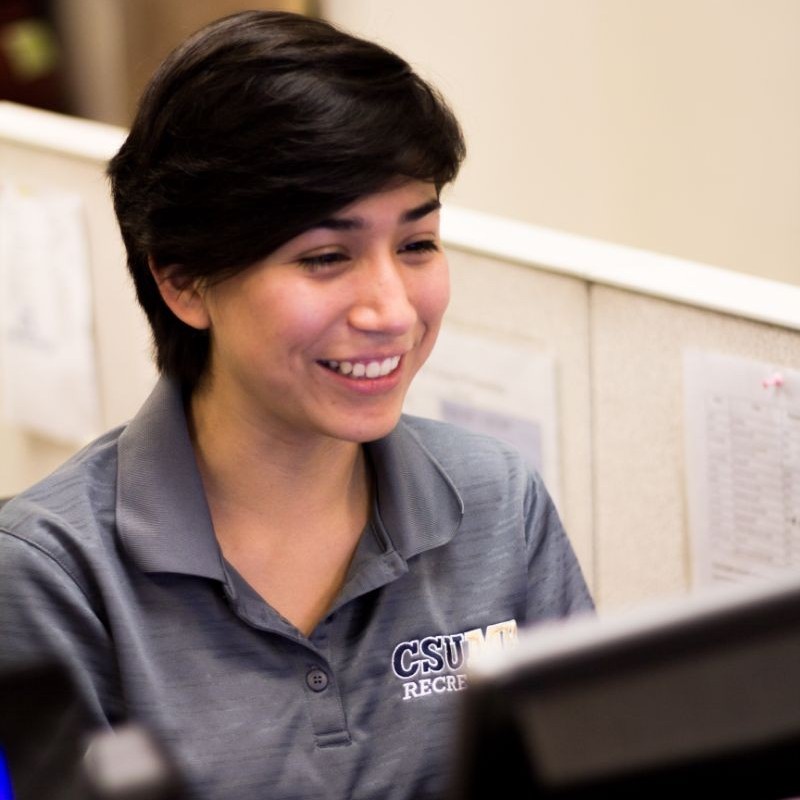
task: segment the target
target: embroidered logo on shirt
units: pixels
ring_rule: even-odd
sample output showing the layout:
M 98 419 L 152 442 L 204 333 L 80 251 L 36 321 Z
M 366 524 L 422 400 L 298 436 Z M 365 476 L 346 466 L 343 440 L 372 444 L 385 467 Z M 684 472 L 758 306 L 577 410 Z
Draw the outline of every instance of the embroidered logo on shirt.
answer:
M 485 630 L 477 628 L 461 633 L 436 635 L 397 643 L 392 656 L 393 673 L 402 681 L 403 700 L 417 699 L 429 695 L 460 691 L 467 687 L 467 670 L 471 660 L 479 654 L 491 648 L 509 649 L 518 643 L 517 622 L 513 619 L 486 626 Z

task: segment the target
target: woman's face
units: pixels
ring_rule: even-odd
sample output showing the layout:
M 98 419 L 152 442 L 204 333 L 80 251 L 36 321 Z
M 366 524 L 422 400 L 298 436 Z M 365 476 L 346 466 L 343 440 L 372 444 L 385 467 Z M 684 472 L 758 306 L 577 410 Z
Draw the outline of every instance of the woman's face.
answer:
M 439 239 L 439 205 L 434 185 L 412 180 L 361 199 L 291 241 L 240 274 L 200 291 L 211 336 L 211 361 L 204 397 L 220 404 L 227 414 L 238 414 L 261 429 L 287 438 L 327 436 L 356 443 L 385 436 L 397 423 L 409 384 L 432 350 L 449 297 L 448 267 Z

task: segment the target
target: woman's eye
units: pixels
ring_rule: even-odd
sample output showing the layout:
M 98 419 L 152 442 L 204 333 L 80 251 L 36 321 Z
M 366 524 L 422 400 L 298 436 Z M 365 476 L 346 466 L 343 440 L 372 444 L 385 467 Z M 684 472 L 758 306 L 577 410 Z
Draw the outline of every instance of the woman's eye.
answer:
M 440 248 L 438 244 L 435 240 L 429 239 L 431 240 L 421 240 L 412 242 L 404 246 L 401 250 L 401 252 L 410 253 L 419 253 L 438 252 Z
M 312 272 L 336 265 L 347 259 L 343 253 L 337 252 L 328 252 L 315 255 L 311 255 L 300 258 L 299 263 L 305 268 Z

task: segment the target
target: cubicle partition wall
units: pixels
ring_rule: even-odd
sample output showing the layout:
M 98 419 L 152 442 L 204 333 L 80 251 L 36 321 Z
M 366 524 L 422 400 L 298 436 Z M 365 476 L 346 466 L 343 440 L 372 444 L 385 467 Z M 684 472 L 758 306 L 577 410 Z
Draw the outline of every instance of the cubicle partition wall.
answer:
M 593 427 L 595 490 L 595 578 L 601 601 L 608 606 L 626 605 L 652 595 L 667 594 L 700 583 L 698 550 L 708 532 L 691 521 L 714 501 L 713 485 L 704 484 L 705 476 L 692 471 L 691 449 L 715 444 L 686 434 L 704 420 L 694 418 L 706 412 L 696 405 L 686 408 L 685 355 L 692 351 L 724 354 L 763 366 L 765 379 L 774 367 L 794 376 L 782 390 L 791 393 L 792 425 L 779 431 L 775 443 L 759 442 L 759 430 L 743 430 L 744 440 L 737 444 L 737 425 L 747 425 L 747 421 L 732 421 L 718 434 L 729 469 L 717 479 L 742 486 L 742 493 L 761 487 L 744 508 L 730 493 L 736 486 L 727 486 L 727 513 L 737 514 L 736 527 L 745 551 L 750 537 L 785 537 L 785 549 L 794 552 L 791 562 L 778 559 L 776 568 L 797 566 L 800 552 L 800 388 L 796 372 L 800 367 L 800 289 L 775 285 L 774 291 L 794 300 L 794 326 L 774 325 L 731 312 L 727 314 L 607 286 L 592 286 Z M 745 518 L 750 514 L 769 517 L 772 491 L 780 494 L 776 501 L 788 518 L 770 520 L 766 528 Z M 732 390 L 747 398 L 762 391 L 767 406 L 774 390 L 757 382 Z M 794 439 L 793 448 L 772 459 L 764 446 L 789 446 L 789 436 Z M 705 486 L 707 496 L 691 497 Z
M 800 288 L 670 257 L 565 234 L 462 209 L 446 209 L 443 232 L 451 256 L 454 290 L 451 317 L 479 326 L 486 332 L 510 332 L 535 339 L 541 351 L 554 354 L 559 410 L 560 485 L 559 506 L 601 609 L 619 608 L 697 588 L 711 582 L 699 563 L 715 559 L 739 570 L 728 578 L 745 580 L 800 565 Z M 712 402 L 731 407 L 748 403 L 741 415 L 725 417 L 724 429 L 708 427 Z M 738 561 L 712 537 L 727 532 Z M 769 563 L 759 543 L 774 540 L 776 553 Z M 693 357 L 702 361 L 699 379 L 686 362 Z M 751 420 L 757 411 L 769 420 Z M 727 505 L 714 515 L 714 503 Z
M 114 216 L 105 171 L 106 163 L 123 141 L 124 130 L 0 101 L 0 234 L 9 242 L 7 203 L 9 195 L 45 204 L 54 199 L 68 202 L 73 213 L 68 223 L 79 229 L 73 232 L 84 244 L 89 276 L 88 299 L 90 303 L 93 351 L 96 410 L 91 416 L 91 430 L 82 430 L 72 437 L 47 435 L 45 426 L 19 426 L 8 418 L 9 393 L 14 393 L 26 376 L 9 369 L 9 325 L 21 299 L 30 304 L 29 317 L 41 316 L 31 324 L 47 327 L 53 315 L 61 315 L 70 297 L 65 294 L 45 298 L 52 288 L 44 280 L 21 286 L 10 286 L 23 267 L 6 252 L 0 304 L 0 400 L 0 497 L 13 494 L 52 469 L 92 435 L 128 419 L 140 405 L 153 381 L 154 371 L 149 358 L 149 343 L 144 318 L 135 302 L 125 266 L 124 251 Z M 72 401 L 68 387 L 46 386 L 41 389 L 57 417 Z M 46 238 L 46 232 L 34 228 L 23 233 L 24 240 Z M 75 264 L 75 282 L 83 277 Z M 55 277 L 68 282 L 70 278 L 62 273 Z M 55 330 L 55 338 L 63 334 L 63 330 Z M 42 264 L 42 278 L 48 277 Z M 36 265 L 24 263 L 26 269 Z
M 709 453 L 721 446 L 731 462 L 726 481 L 747 480 L 748 464 L 761 457 L 767 476 L 776 479 L 786 519 L 770 522 L 790 553 L 795 533 L 800 566 L 800 371 L 800 287 L 785 285 L 641 251 L 575 237 L 446 205 L 442 230 L 452 269 L 452 301 L 439 346 L 409 397 L 407 411 L 442 417 L 508 438 L 544 473 L 601 609 L 631 605 L 647 599 L 684 592 L 697 581 L 699 557 L 708 558 L 708 513 L 701 510 L 709 503 Z M 111 209 L 103 167 L 123 139 L 121 130 L 0 103 L 0 186 L 12 184 L 26 192 L 68 191 L 82 197 L 88 241 L 100 427 L 119 424 L 132 414 L 153 383 L 147 333 L 124 268 L 124 256 Z M 705 403 L 688 402 L 687 376 L 705 373 L 687 372 L 687 357 L 711 358 L 713 380 L 736 380 L 715 371 L 718 357 L 732 357 L 763 371 L 764 411 L 780 421 L 776 442 L 797 435 L 772 471 L 760 439 L 734 463 L 736 441 L 730 434 L 741 420 L 709 433 Z M 0 423 L 0 495 L 14 493 L 51 468 L 80 442 L 57 443 L 3 419 Z M 0 394 L 15 379 L 0 361 Z M 747 540 L 741 557 L 764 558 Z M 751 514 L 769 516 L 755 498 Z M 720 390 L 713 399 L 726 404 L 731 399 Z M 0 315 L 7 312 L 8 298 L 0 298 Z M 757 397 L 757 390 L 749 386 L 742 396 Z M 751 533 L 766 530 L 751 521 Z

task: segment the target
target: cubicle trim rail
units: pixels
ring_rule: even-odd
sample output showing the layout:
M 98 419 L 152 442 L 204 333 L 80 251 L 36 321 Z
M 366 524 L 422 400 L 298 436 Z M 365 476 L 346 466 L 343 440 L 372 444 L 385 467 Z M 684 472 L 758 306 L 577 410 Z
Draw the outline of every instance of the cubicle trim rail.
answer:
M 125 128 L 24 106 L 6 101 L 0 101 L 0 141 L 72 155 L 85 160 L 102 163 L 107 162 L 116 152 L 122 144 L 126 135 Z
M 442 213 L 442 238 L 445 245 L 577 278 L 593 284 L 601 284 L 791 329 L 800 330 L 800 286 L 750 275 L 662 254 L 549 229 L 447 204 Z

